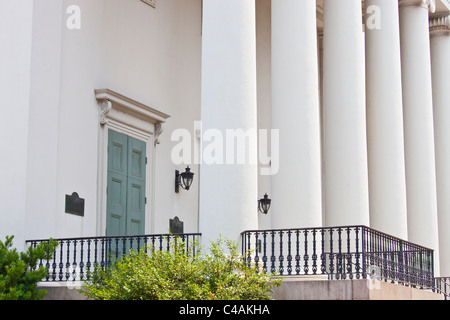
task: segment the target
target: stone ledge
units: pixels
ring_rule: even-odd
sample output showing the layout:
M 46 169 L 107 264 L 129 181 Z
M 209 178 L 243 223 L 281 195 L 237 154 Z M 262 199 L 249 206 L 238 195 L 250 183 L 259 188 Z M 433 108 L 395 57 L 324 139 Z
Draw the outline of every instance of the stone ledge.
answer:
M 78 291 L 76 287 L 69 286 L 64 283 L 47 283 L 43 284 L 38 284 L 38 289 L 45 289 L 47 292 L 43 300 L 88 300 L 88 298 Z
M 274 288 L 273 298 L 276 300 L 443 300 L 443 296 L 433 292 L 380 281 L 362 279 L 356 280 L 325 280 L 321 278 L 317 279 L 299 277 L 297 278 L 285 278 L 280 287 Z M 89 300 L 75 288 L 68 287 L 64 284 L 54 285 L 43 284 L 38 287 L 47 290 L 47 294 L 43 300 Z
M 433 292 L 380 281 L 363 279 L 355 280 L 331 280 L 327 281 L 319 280 L 306 280 L 298 279 L 297 281 L 293 280 L 284 281 L 280 287 L 274 288 L 273 298 L 277 300 L 443 300 L 443 296 Z

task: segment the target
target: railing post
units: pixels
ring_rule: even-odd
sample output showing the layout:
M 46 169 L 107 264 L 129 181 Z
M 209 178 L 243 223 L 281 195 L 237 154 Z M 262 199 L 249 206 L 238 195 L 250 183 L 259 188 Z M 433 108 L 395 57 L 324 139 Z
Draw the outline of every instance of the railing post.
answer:
M 300 230 L 296 230 L 296 253 L 295 257 L 296 265 L 295 267 L 296 275 L 298 275 L 301 273 L 300 262 L 301 257 L 300 256 L 300 243 L 299 236 Z
M 367 237 L 365 227 L 361 227 L 362 235 L 362 249 L 361 255 L 362 261 L 362 278 L 365 279 L 367 278 L 366 265 L 366 247 Z
M 282 275 L 284 274 L 284 268 L 283 263 L 284 259 L 283 252 L 283 231 L 279 231 L 280 239 L 280 247 L 279 264 L 279 274 Z
M 351 246 L 351 242 L 350 227 L 345 228 L 347 229 L 347 272 L 349 279 L 353 279 L 352 266 L 352 259 Z
M 259 232 L 255 232 L 255 268 L 259 273 L 259 254 L 261 251 L 259 236 Z
M 432 283 L 433 283 L 434 277 L 434 250 L 431 251 L 427 254 L 430 255 L 431 260 L 429 266 L 429 271 L 431 274 L 430 273 L 429 278 L 431 282 Z
M 329 255 L 330 259 L 329 270 L 330 273 L 329 274 L 332 280 L 334 276 L 334 261 L 333 244 L 333 228 L 330 228 L 329 233 L 330 231 L 330 251 Z
M 309 258 L 308 251 L 308 230 L 304 230 L 304 239 L 305 237 L 304 244 L 305 248 L 304 255 L 304 274 L 306 274 L 306 276 L 309 272 L 309 267 L 308 262 Z
M 404 284 L 405 280 L 405 269 L 404 260 L 403 245 L 402 241 L 398 240 L 399 246 L 399 279 L 401 282 L 401 284 Z
M 342 240 L 341 235 L 342 231 L 340 227 L 338 229 L 338 249 L 337 262 L 336 260 L 337 266 L 336 271 L 337 279 L 342 279 L 342 272 L 343 268 L 342 261 Z
M 325 274 L 327 273 L 326 266 L 326 262 L 325 243 L 325 230 L 323 227 L 321 230 L 321 274 Z
M 52 271 L 52 281 L 55 281 L 56 279 L 56 269 L 57 265 L 56 262 L 57 252 L 57 248 L 55 248 L 53 254 Z
M 292 263 L 291 246 L 291 230 L 288 230 L 288 254 L 287 259 L 288 263 L 287 267 L 288 275 L 291 275 L 292 271 Z
M 245 244 L 246 238 L 245 233 L 246 235 L 246 232 L 242 232 L 241 235 L 241 253 L 245 260 L 246 258 L 246 254 L 245 250 L 246 246 Z
M 275 231 L 271 231 L 271 250 L 272 248 L 271 255 L 271 274 L 275 273 L 276 270 L 275 265 L 275 238 L 274 240 L 275 235 Z
M 66 272 L 65 274 L 66 278 L 66 282 L 69 278 L 69 274 L 70 260 L 70 242 L 72 241 L 68 240 L 67 243 L 67 257 L 66 266 L 65 264 L 66 270 L 65 270 Z
M 359 241 L 359 226 L 356 226 L 355 229 L 355 245 L 356 243 L 355 252 L 355 264 L 356 278 L 359 279 L 360 279 L 360 264 Z
M 77 264 L 76 260 L 77 256 L 77 249 L 76 251 L 77 244 L 77 240 L 74 240 L 73 243 L 73 255 L 72 272 L 72 280 L 74 281 L 76 280 Z
M 248 264 L 249 268 L 251 265 L 251 259 L 252 261 L 251 256 L 251 232 L 247 232 L 247 250 Z
M 267 232 L 264 232 L 263 235 L 263 269 L 266 273 L 267 271 L 267 254 L 266 252 L 267 248 L 267 244 L 266 240 L 267 236 Z
M 314 229 L 312 230 L 313 236 L 313 253 L 312 258 L 313 262 L 312 269 L 314 275 L 318 274 L 317 273 L 317 261 L 316 244 L 316 229 Z

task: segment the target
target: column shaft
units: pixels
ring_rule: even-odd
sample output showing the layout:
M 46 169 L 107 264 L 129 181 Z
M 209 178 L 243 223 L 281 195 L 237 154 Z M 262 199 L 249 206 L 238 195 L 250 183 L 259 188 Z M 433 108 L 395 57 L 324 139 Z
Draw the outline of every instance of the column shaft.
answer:
M 357 0 L 338 1 L 334 0 L 324 0 L 324 21 L 323 94 L 324 160 L 325 224 L 329 226 L 334 225 L 353 225 L 358 224 L 369 225 L 366 126 L 365 99 L 365 74 L 364 47 L 362 27 L 362 12 L 361 1 Z
M 450 65 L 449 61 L 450 53 L 450 13 L 444 15 L 438 15 L 430 19 L 431 39 L 431 52 L 433 95 L 434 120 L 435 138 L 436 166 L 437 194 L 438 218 L 440 265 L 441 276 L 450 276 L 450 234 L 449 230 L 450 222 L 450 127 L 450 95 L 449 91 L 450 85 Z
M 215 141 L 207 142 L 203 141 L 203 150 L 212 143 L 216 143 L 218 152 L 222 151 L 218 140 L 225 139 L 227 129 L 232 130 L 242 129 L 256 134 L 257 124 L 256 91 L 256 57 L 255 0 L 209 0 L 203 2 L 202 87 L 202 100 L 201 115 L 203 135 L 209 130 L 216 132 Z M 233 240 L 238 240 L 242 231 L 257 228 L 257 164 L 251 164 L 249 160 L 242 164 L 237 161 L 225 165 L 227 156 L 224 152 L 223 159 L 213 163 L 202 163 L 200 171 L 200 207 L 199 228 L 206 246 L 209 240 L 217 239 L 220 235 Z M 257 143 L 247 143 L 245 149 L 234 151 L 246 153 L 250 158 L 257 158 Z M 221 144 L 225 147 L 225 140 Z
M 278 173 L 272 177 L 272 193 L 273 203 L 271 211 L 273 228 L 312 227 L 322 226 L 320 123 L 318 81 L 317 33 L 316 18 L 316 1 L 278 0 L 272 2 L 272 128 L 280 130 L 279 156 L 280 162 Z
M 435 158 L 432 95 L 429 28 L 428 19 L 428 7 L 425 1 L 400 1 L 400 17 L 402 72 L 404 111 L 405 155 L 408 219 L 408 235 L 409 241 L 428 247 L 435 250 L 435 273 L 438 274 L 438 241 L 437 218 L 436 187 Z
M 370 224 L 373 228 L 400 238 L 407 239 L 406 185 L 405 176 L 402 92 L 398 0 L 365 0 L 366 24 L 366 75 L 368 160 L 370 207 Z

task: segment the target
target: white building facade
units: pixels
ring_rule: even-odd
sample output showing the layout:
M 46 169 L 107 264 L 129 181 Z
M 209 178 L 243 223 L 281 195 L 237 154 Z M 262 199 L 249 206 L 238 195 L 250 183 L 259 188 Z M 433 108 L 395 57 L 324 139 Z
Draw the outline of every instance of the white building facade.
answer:
M 220 235 L 237 241 L 244 230 L 363 225 L 434 250 L 435 275 L 450 277 L 450 1 L 444 0 L 131 0 L 0 1 L 0 89 L 1 101 L 0 236 L 15 235 L 15 244 L 21 249 L 29 239 L 168 233 L 170 220 L 177 216 L 184 224 L 184 233 L 201 233 L 203 241 L 218 239 Z M 174 191 L 174 170 L 184 171 L 188 164 L 195 176 L 190 190 Z M 71 213 L 66 198 L 76 193 L 83 201 L 82 212 Z M 268 215 L 259 213 L 257 202 L 266 192 L 273 201 Z

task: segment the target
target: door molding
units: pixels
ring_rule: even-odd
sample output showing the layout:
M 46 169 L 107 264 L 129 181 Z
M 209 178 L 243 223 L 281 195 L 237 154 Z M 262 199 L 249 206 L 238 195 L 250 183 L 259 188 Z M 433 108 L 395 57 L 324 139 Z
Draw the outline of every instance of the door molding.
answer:
M 153 232 L 155 216 L 154 208 L 155 194 L 155 184 L 153 179 L 155 170 L 154 165 L 155 161 L 156 147 L 159 142 L 158 138 L 162 131 L 163 125 L 170 116 L 158 110 L 109 89 L 95 89 L 95 96 L 98 102 L 99 112 L 98 155 L 97 186 L 97 226 L 96 231 L 98 236 L 102 236 L 106 235 L 106 212 L 107 200 L 106 196 L 107 180 L 108 155 L 107 151 L 108 141 L 108 130 L 111 129 L 142 141 L 146 142 L 146 156 L 148 160 L 146 174 L 146 192 L 147 204 L 145 210 L 145 232 L 148 234 Z

